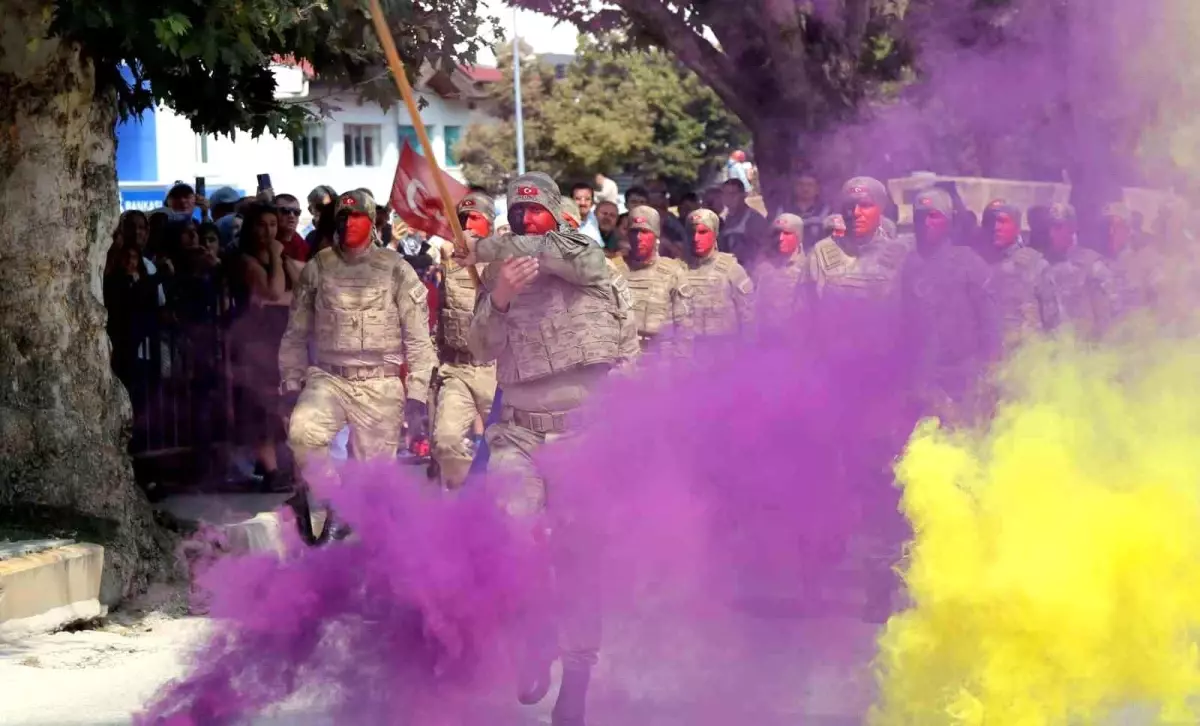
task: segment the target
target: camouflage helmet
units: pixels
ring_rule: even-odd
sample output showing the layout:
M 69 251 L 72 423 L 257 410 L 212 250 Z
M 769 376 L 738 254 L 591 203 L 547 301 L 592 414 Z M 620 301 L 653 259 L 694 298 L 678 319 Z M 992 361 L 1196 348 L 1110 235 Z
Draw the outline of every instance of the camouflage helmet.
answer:
M 916 196 L 913 203 L 914 214 L 921 211 L 929 212 L 936 211 L 949 218 L 953 216 L 954 210 L 954 201 L 947 192 L 935 187 L 922 190 Z
M 643 230 L 652 232 L 657 237 L 661 235 L 661 220 L 658 211 L 648 206 L 636 206 L 629 211 L 629 226 L 630 230 Z
M 986 206 L 984 213 L 984 219 L 994 218 L 997 214 L 1006 214 L 1010 216 L 1018 226 L 1022 223 L 1022 213 L 1019 208 L 1003 199 L 995 199 Z
M 1047 213 L 1047 218 L 1052 222 L 1074 222 L 1076 218 L 1076 212 L 1072 205 L 1065 203 L 1055 203 L 1050 206 Z
M 376 213 L 376 204 L 374 199 L 368 191 L 359 189 L 342 194 L 337 202 L 336 213 L 340 214 L 344 212 L 365 214 L 373 218 Z
M 564 197 L 561 207 L 562 217 L 572 229 L 578 229 L 581 225 L 581 213 L 577 204 L 572 198 Z
M 496 216 L 495 204 L 491 198 L 480 192 L 470 192 L 460 200 L 456 208 L 456 212 L 460 215 L 472 211 L 478 212 L 486 218 L 489 224 L 493 224 Z
M 719 216 L 714 211 L 704 208 L 693 211 L 688 217 L 687 222 L 689 229 L 702 224 L 708 227 L 715 235 L 719 235 L 719 230 L 721 221 Z
M 1104 204 L 1101 209 L 1101 217 L 1106 218 L 1113 217 L 1128 222 L 1131 216 L 1129 208 L 1124 202 L 1117 201 Z
M 773 223 L 773 230 L 777 233 L 785 232 L 797 235 L 803 235 L 804 227 L 803 219 L 798 215 L 787 213 L 782 213 L 777 215 Z
M 541 206 L 552 214 L 560 226 L 563 224 L 562 205 L 562 195 L 557 183 L 547 175 L 541 172 L 530 172 L 517 177 L 508 184 L 507 191 L 507 204 L 511 221 L 511 216 L 518 207 L 524 204 L 535 204 Z
M 863 201 L 869 201 L 881 208 L 887 207 L 890 197 L 885 187 L 879 180 L 864 176 L 858 176 L 847 181 L 843 186 L 841 193 L 841 197 L 844 204 L 851 204 Z

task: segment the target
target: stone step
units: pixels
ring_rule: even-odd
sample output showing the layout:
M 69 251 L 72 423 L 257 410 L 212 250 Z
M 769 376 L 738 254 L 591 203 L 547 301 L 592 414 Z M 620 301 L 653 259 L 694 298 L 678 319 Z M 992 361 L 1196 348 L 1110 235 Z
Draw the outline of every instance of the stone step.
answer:
M 102 616 L 107 612 L 99 599 L 104 550 L 100 545 L 60 540 L 0 542 L 0 638 L 15 638 L 55 630 L 70 623 Z
M 217 529 L 223 537 L 230 553 L 239 554 L 259 552 L 272 552 L 282 554 L 284 547 L 282 528 L 284 524 L 278 512 L 290 495 L 286 494 L 188 494 L 168 497 L 155 505 L 181 521 L 198 525 L 208 525 Z

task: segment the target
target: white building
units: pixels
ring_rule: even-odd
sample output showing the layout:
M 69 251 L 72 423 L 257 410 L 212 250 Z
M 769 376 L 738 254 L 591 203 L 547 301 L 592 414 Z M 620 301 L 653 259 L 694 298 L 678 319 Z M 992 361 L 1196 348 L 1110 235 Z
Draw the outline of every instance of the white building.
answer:
M 231 138 L 199 135 L 193 131 L 189 120 L 164 107 L 118 126 L 117 164 L 123 208 L 149 209 L 160 206 L 167 189 L 176 179 L 190 183 L 203 176 L 209 193 L 226 184 L 250 196 L 255 192 L 258 174 L 269 173 L 275 193 L 290 193 L 302 200 L 313 187 L 324 184 L 341 191 L 359 187 L 370 188 L 378 200 L 387 199 L 399 159 L 402 137 L 421 152 L 412 123 L 402 102 L 385 109 L 373 103 L 361 104 L 352 93 L 324 87 L 304 68 L 279 66 L 276 70 L 278 96 L 301 101 L 318 98 L 328 114 L 309 127 L 304 138 L 298 140 L 269 136 L 255 139 L 245 132 Z M 421 113 L 437 162 L 458 179 L 462 178 L 453 149 L 470 124 L 489 121 L 486 99 L 487 87 L 501 79 L 497 68 L 460 67 L 453 73 L 424 73 L 417 84 L 417 93 L 426 104 Z

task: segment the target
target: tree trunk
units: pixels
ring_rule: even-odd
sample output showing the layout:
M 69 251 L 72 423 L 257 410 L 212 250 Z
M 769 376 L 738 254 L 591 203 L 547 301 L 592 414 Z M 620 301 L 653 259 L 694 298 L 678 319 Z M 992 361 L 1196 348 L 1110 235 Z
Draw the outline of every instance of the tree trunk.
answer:
M 800 134 L 798 122 L 764 116 L 748 124 L 753 137 L 755 165 L 759 176 L 759 186 L 770 217 L 794 206 L 793 194 L 794 180 L 804 167 L 800 152 Z
M 151 507 L 134 482 L 131 463 L 126 451 L 131 404 L 121 384 L 111 373 L 102 294 L 102 265 L 117 217 L 118 203 L 115 169 L 115 98 L 96 95 L 93 68 L 71 44 L 46 38 L 53 5 L 40 0 L 8 0 L 0 40 L 0 254 L 0 526 L 43 534 L 70 535 L 106 546 L 102 598 L 110 603 L 144 588 L 153 578 L 167 573 L 168 536 L 155 525 Z

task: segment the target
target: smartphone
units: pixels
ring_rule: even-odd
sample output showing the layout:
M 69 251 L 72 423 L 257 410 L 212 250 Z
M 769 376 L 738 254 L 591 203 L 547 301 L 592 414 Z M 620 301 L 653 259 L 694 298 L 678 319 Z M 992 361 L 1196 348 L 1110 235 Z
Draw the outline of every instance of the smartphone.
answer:
M 258 190 L 259 195 L 266 197 L 268 201 L 272 201 L 274 197 L 270 174 L 257 174 Z
M 202 197 L 206 196 L 206 181 L 204 176 L 198 176 L 195 178 L 194 191 L 196 195 Z

